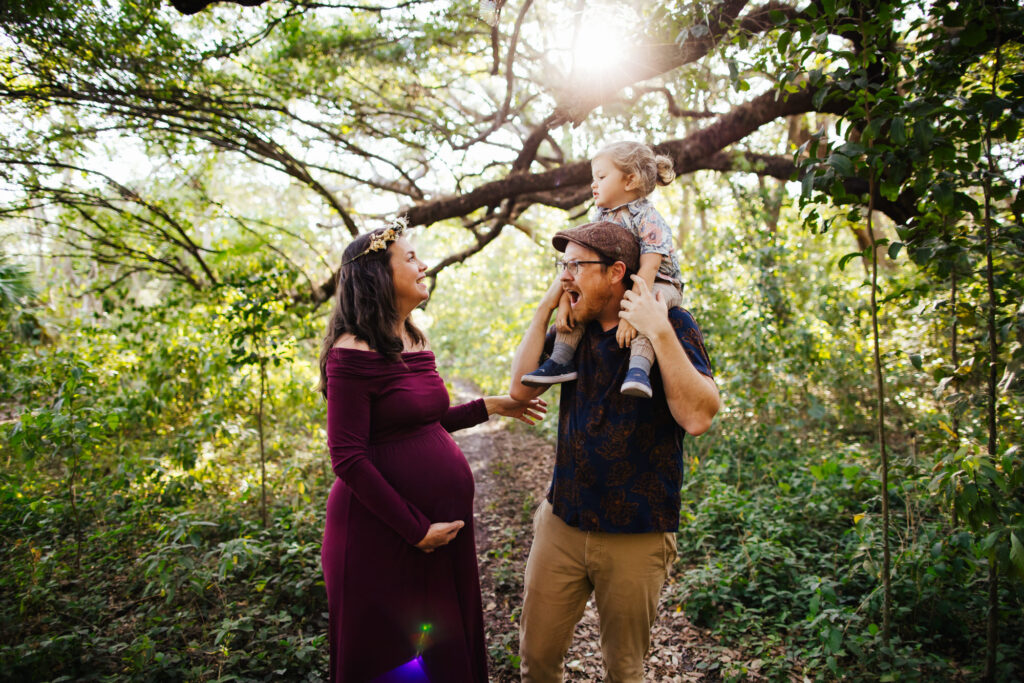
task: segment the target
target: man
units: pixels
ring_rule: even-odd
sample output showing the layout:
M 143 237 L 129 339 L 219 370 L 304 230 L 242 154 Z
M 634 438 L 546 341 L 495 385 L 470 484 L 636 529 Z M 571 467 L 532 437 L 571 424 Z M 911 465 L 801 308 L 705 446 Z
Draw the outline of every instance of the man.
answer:
M 534 538 L 526 569 L 520 643 L 522 681 L 535 682 L 562 681 L 563 663 L 575 627 L 592 592 L 600 618 L 600 639 L 608 682 L 643 681 L 643 667 L 661 590 L 675 556 L 683 471 L 682 440 L 685 433 L 699 435 L 708 429 L 721 404 L 699 329 L 690 314 L 676 307 L 670 310 L 643 285 L 637 293 L 631 291 L 640 253 L 634 237 L 613 223 L 597 222 L 561 231 L 552 238 L 556 250 L 564 252 L 561 275 L 545 293 L 513 359 L 511 394 L 521 402 L 536 397 L 548 387 L 525 386 L 520 378 L 533 369 L 554 341 L 547 325 L 563 291 L 569 293 L 576 323 L 586 329 L 575 355 L 578 380 L 562 385 L 556 458 L 551 489 L 534 516 Z M 629 349 L 619 349 L 614 334 L 621 317 L 652 340 L 657 359 L 652 399 L 627 397 L 618 391 L 629 365 Z

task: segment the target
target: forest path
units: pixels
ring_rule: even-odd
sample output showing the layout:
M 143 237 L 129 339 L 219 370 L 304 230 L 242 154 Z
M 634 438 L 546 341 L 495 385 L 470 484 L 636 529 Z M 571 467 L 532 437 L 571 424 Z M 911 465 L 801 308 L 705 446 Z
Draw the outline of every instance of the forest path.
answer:
M 524 424 L 496 419 L 470 429 L 453 434 L 470 463 L 476 480 L 475 521 L 491 682 L 497 683 L 518 682 L 518 618 L 521 607 L 523 574 L 532 536 L 532 515 L 549 484 L 554 456 L 553 446 Z M 724 659 L 740 657 L 691 624 L 681 612 L 662 604 L 652 635 L 652 646 L 647 662 L 645 681 L 661 683 L 720 680 L 716 672 Z M 567 660 L 565 681 L 602 681 L 604 674 L 599 643 L 598 617 L 591 601 L 576 629 Z M 472 389 L 458 382 L 453 402 L 461 402 L 474 397 Z M 747 680 L 758 680 L 756 669 Z M 558 417 L 550 414 L 544 420 L 554 420 Z

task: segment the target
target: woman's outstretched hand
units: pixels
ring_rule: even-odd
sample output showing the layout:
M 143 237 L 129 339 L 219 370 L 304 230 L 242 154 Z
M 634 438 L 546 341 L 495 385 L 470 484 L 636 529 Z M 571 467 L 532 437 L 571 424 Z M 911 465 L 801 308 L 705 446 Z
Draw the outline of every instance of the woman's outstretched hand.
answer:
M 495 414 L 516 419 L 530 425 L 543 418 L 547 411 L 547 403 L 538 397 L 522 403 L 506 395 L 504 396 L 489 396 L 484 399 L 488 415 Z
M 458 532 L 464 525 L 464 521 L 458 520 L 459 521 L 436 523 L 431 524 L 424 538 L 414 546 L 428 553 L 439 547 L 446 545 L 452 541 Z

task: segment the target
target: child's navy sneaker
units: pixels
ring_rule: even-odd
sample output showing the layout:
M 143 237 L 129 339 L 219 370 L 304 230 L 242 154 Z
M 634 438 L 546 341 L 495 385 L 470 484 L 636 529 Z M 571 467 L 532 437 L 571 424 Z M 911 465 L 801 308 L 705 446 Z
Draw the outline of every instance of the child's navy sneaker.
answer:
M 536 370 L 521 377 L 521 381 L 524 385 L 531 386 L 546 386 L 574 380 L 577 378 L 577 371 L 573 366 L 556 362 L 549 358 Z
M 623 383 L 620 388 L 620 393 L 628 396 L 642 398 L 652 398 L 652 390 L 648 374 L 641 368 L 635 367 L 629 369 Z

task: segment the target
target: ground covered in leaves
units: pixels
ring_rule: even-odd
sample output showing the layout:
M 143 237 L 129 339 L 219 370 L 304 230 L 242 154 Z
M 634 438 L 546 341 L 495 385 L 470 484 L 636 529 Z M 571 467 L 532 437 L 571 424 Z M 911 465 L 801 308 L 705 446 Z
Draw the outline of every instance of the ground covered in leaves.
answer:
M 518 624 L 521 605 L 523 575 L 532 535 L 532 514 L 549 484 L 554 453 L 553 445 L 526 427 L 493 420 L 476 428 L 457 433 L 456 438 L 473 468 L 476 480 L 476 526 L 491 681 L 497 682 L 519 681 Z M 741 656 L 717 644 L 712 638 L 690 623 L 681 611 L 663 604 L 653 632 L 645 679 L 660 683 L 717 680 L 715 671 L 723 658 L 737 658 Z M 566 681 L 601 681 L 604 677 L 598 635 L 598 617 L 592 604 L 588 604 L 584 617 L 577 626 L 566 664 Z M 756 665 L 749 678 L 756 681 Z

